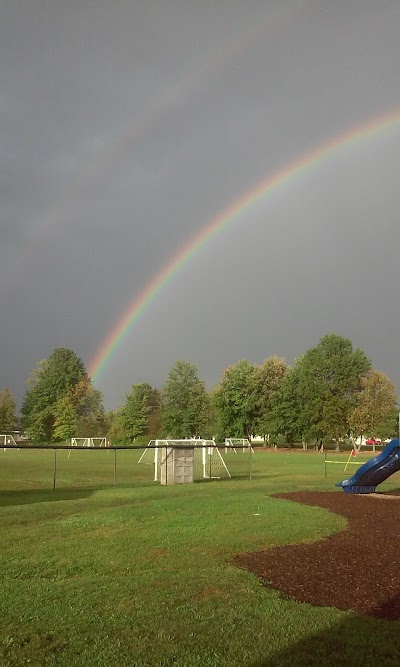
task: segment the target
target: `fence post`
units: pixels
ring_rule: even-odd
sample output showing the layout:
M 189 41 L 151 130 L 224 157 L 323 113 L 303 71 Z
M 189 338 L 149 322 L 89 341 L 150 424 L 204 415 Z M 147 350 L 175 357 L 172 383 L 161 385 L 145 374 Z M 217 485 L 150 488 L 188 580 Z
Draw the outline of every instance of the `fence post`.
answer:
M 114 447 L 114 488 L 116 485 L 116 450 Z
M 250 441 L 249 452 L 249 480 L 252 480 L 252 448 L 251 443 Z
M 53 484 L 53 488 L 54 492 L 56 488 L 56 474 L 57 456 L 57 451 L 58 450 L 54 449 L 54 471 Z

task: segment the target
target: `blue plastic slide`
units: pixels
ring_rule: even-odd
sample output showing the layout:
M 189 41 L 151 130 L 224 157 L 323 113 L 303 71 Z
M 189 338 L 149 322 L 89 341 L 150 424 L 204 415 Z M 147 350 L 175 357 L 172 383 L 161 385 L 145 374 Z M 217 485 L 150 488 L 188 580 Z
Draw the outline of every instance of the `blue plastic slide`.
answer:
M 340 482 L 335 486 L 343 487 L 343 490 L 348 493 L 366 494 L 375 492 L 377 486 L 384 481 L 395 472 L 400 470 L 400 446 L 399 439 L 393 439 L 380 454 L 363 464 L 356 472 L 352 478 Z

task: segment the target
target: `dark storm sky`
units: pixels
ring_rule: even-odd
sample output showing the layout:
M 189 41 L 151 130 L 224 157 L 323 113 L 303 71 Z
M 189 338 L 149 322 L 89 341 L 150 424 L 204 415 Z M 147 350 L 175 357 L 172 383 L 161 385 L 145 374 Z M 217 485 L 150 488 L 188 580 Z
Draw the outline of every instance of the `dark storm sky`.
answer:
M 108 408 L 116 406 L 133 383 L 147 381 L 159 387 L 177 358 L 194 362 L 209 386 L 217 382 L 224 367 L 244 357 L 256 363 L 275 353 L 290 361 L 331 331 L 348 337 L 400 386 L 400 356 L 397 349 L 400 318 L 397 307 L 399 274 L 400 72 L 400 4 L 398 0 L 270 1 L 107 0 L 1 0 L 0 7 L 0 305 L 1 318 L 0 389 L 9 386 L 20 402 L 28 375 L 37 362 L 59 346 L 72 347 L 87 364 L 138 293 L 206 223 L 269 175 L 350 129 L 398 110 L 398 122 L 348 145 L 285 182 L 281 188 L 239 217 L 181 268 L 133 326 L 97 380 Z

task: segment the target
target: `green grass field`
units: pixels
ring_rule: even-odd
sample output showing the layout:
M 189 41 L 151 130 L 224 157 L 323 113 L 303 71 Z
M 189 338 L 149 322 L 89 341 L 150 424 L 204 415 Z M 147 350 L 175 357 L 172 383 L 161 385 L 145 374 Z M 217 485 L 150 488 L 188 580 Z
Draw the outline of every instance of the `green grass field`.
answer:
M 0 483 L 1 595 L 0 666 L 45 665 L 70 666 L 202 666 L 333 665 L 338 662 L 353 665 L 399 665 L 399 623 L 360 617 L 354 613 L 296 603 L 262 584 L 255 576 L 230 564 L 234 554 L 284 544 L 315 541 L 345 527 L 345 520 L 324 510 L 270 497 L 275 492 L 309 489 L 334 490 L 334 483 L 352 475 L 354 468 L 344 475 L 342 465 L 328 465 L 325 479 L 322 455 L 298 452 L 255 452 L 252 462 L 253 480 L 246 479 L 249 462 L 247 454 L 225 456 L 234 479 L 165 487 L 152 482 L 152 466 L 137 465 L 138 451 L 117 452 L 117 484 L 114 488 L 114 460 L 112 451 L 57 452 L 57 489 L 53 491 L 54 457 L 53 451 L 0 451 Z M 383 491 L 400 487 L 395 475 L 379 488 Z M 346 460 L 347 454 L 330 454 L 329 459 Z M 362 563 L 355 564 L 362 579 Z

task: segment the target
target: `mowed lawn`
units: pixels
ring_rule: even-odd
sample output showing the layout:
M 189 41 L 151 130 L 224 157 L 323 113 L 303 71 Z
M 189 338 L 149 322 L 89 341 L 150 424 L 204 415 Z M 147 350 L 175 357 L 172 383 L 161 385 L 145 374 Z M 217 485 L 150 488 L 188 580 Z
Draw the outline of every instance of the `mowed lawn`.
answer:
M 399 623 L 360 617 L 354 613 L 296 603 L 261 583 L 255 576 L 230 564 L 234 554 L 284 544 L 315 541 L 345 528 L 345 520 L 324 510 L 270 497 L 275 492 L 306 489 L 335 490 L 334 483 L 351 475 L 355 468 L 343 475 L 343 466 L 330 464 L 325 479 L 322 455 L 299 452 L 256 452 L 252 458 L 252 480 L 246 479 L 249 469 L 248 454 L 230 454 L 225 457 L 234 479 L 165 487 L 153 482 L 151 466 L 138 465 L 138 451 L 117 452 L 117 484 L 114 488 L 114 456 L 112 451 L 57 452 L 56 488 L 53 492 L 54 458 L 53 451 L 0 451 L 0 614 L 0 666 L 37 665 L 84 666 L 203 666 L 332 665 L 339 661 L 349 665 L 399 665 Z M 380 487 L 383 491 L 400 487 L 396 476 Z M 347 454 L 334 454 L 328 458 L 346 460 Z M 363 578 L 362 563 L 353 563 Z M 398 539 L 398 527 L 393 525 L 393 539 Z M 312 562 L 305 562 L 303 567 L 312 569 Z

